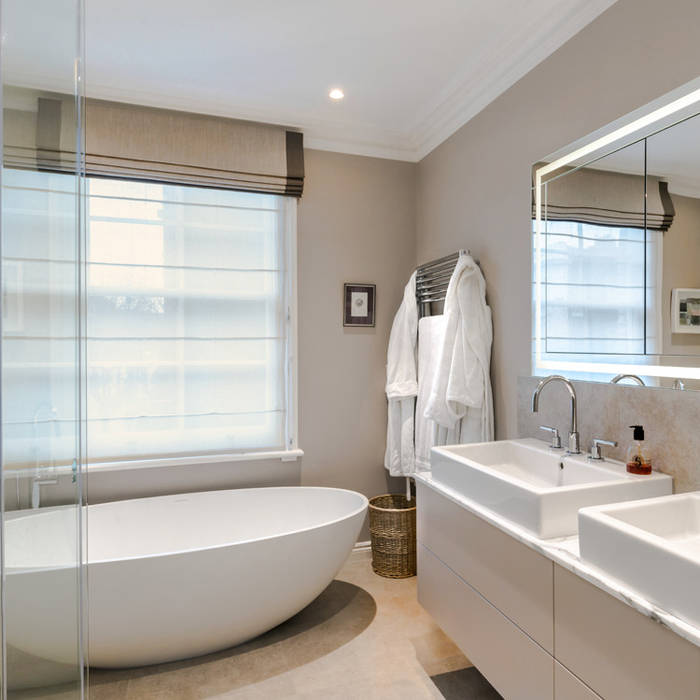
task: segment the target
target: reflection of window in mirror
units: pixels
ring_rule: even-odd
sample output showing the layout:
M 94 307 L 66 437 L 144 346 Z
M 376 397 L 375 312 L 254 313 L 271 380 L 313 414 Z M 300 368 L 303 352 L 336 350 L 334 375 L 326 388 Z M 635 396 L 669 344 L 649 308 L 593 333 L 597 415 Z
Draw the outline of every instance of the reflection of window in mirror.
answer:
M 538 222 L 533 259 L 533 368 L 537 374 L 560 372 L 572 377 L 608 381 L 618 374 L 632 373 L 642 376 L 648 385 L 673 387 L 680 376 L 686 387 L 700 390 L 700 122 L 700 79 L 656 103 L 638 119 L 621 120 L 622 126 L 605 129 L 537 162 L 533 172 L 533 218 Z
M 583 355 L 600 356 L 602 362 L 645 362 L 640 356 L 655 352 L 661 330 L 661 289 L 659 272 L 662 264 L 663 243 L 662 232 L 562 220 L 549 220 L 545 228 L 543 246 L 544 358 L 559 361 L 581 361 Z M 580 379 L 601 379 L 599 374 L 578 373 Z

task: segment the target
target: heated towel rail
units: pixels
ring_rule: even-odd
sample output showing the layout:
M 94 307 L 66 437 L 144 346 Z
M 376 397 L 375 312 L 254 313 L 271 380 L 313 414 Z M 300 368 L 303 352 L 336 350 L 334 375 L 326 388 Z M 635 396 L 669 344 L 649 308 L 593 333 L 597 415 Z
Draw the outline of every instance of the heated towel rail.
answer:
M 416 277 L 416 295 L 420 317 L 432 315 L 436 310 L 431 305 L 444 302 L 448 286 L 460 254 L 469 254 L 468 250 L 462 249 L 452 254 L 418 266 Z

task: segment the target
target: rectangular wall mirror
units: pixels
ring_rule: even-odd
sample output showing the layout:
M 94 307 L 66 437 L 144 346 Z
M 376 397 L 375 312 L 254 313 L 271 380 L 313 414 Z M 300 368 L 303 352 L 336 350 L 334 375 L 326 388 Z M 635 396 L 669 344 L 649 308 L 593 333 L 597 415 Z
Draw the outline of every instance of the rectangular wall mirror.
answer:
M 537 374 L 561 373 L 573 378 L 610 382 L 618 375 L 634 375 L 621 381 L 668 387 L 700 389 L 700 92 L 696 82 L 533 165 L 533 371 Z

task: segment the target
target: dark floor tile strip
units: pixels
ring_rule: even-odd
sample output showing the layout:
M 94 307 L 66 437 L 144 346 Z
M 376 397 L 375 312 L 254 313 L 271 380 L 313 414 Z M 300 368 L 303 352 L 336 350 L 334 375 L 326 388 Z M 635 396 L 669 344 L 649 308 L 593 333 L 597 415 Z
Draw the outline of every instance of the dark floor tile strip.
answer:
M 435 675 L 430 678 L 446 700 L 503 700 L 502 696 L 493 688 L 475 666 L 451 672 Z

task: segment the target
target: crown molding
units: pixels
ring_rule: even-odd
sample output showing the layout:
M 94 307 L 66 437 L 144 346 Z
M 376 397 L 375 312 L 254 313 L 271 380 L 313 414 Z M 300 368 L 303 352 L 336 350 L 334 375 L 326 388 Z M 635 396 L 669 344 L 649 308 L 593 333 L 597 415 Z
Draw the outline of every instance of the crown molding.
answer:
M 696 178 L 677 176 L 675 176 L 669 179 L 669 191 L 671 195 L 675 195 L 693 198 L 700 199 L 700 178 Z
M 453 79 L 438 97 L 435 104 L 425 110 L 402 140 L 400 136 L 391 143 L 378 140 L 378 134 L 367 130 L 364 141 L 349 140 L 347 136 L 329 137 L 322 127 L 305 141 L 313 148 L 413 162 L 419 162 L 481 111 L 618 0 L 585 0 L 564 14 L 551 17 L 549 23 L 538 19 L 524 26 L 515 37 L 501 45 L 496 53 L 481 61 L 475 74 L 473 69 Z
M 498 50 L 458 73 L 437 96 L 433 104 L 427 106 L 407 130 L 388 129 L 373 125 L 318 119 L 311 114 L 237 104 L 222 99 L 221 93 L 193 96 L 189 86 L 177 86 L 177 93 L 163 93 L 145 86 L 123 88 L 92 83 L 88 70 L 85 83 L 87 96 L 96 98 L 281 125 L 304 133 L 305 147 L 348 154 L 414 162 L 420 161 L 509 88 L 617 0 L 581 0 L 564 14 L 558 13 L 543 22 L 540 18 L 526 24 L 513 36 L 499 45 Z M 36 89 L 54 91 L 61 88 L 50 76 L 27 75 L 6 75 L 6 82 Z
M 579 4 L 564 15 L 553 18 L 544 23 L 540 20 L 524 26 L 513 39 L 501 46 L 499 51 L 482 62 L 475 74 L 473 70 L 461 80 L 457 79 L 444 91 L 442 98 L 414 127 L 413 136 L 416 160 L 421 160 L 476 115 L 603 12 L 618 0 L 590 0 Z M 503 61 L 504 55 L 509 57 L 507 61 Z
M 313 119 L 305 115 L 262 110 L 247 106 L 234 106 L 214 96 L 199 96 L 195 99 L 146 89 L 129 88 L 125 89 L 109 85 L 94 84 L 87 79 L 86 84 L 87 97 L 159 108 L 191 112 L 277 125 L 304 132 L 304 146 L 308 148 L 364 156 L 413 162 L 417 160 L 416 152 L 408 135 L 403 132 L 344 122 Z M 58 83 L 53 78 L 43 75 L 13 73 L 5 77 L 5 84 L 49 92 L 72 92 L 73 86 L 68 80 Z M 188 92 L 183 88 L 183 95 Z
M 322 133 L 315 134 L 311 131 L 304 129 L 304 148 L 335 152 L 343 154 L 370 157 L 408 162 L 418 162 L 419 158 L 416 151 L 412 145 L 405 145 L 407 141 L 393 145 L 372 141 L 370 132 L 367 136 L 367 140 L 355 140 L 351 141 L 344 138 L 330 138 Z

